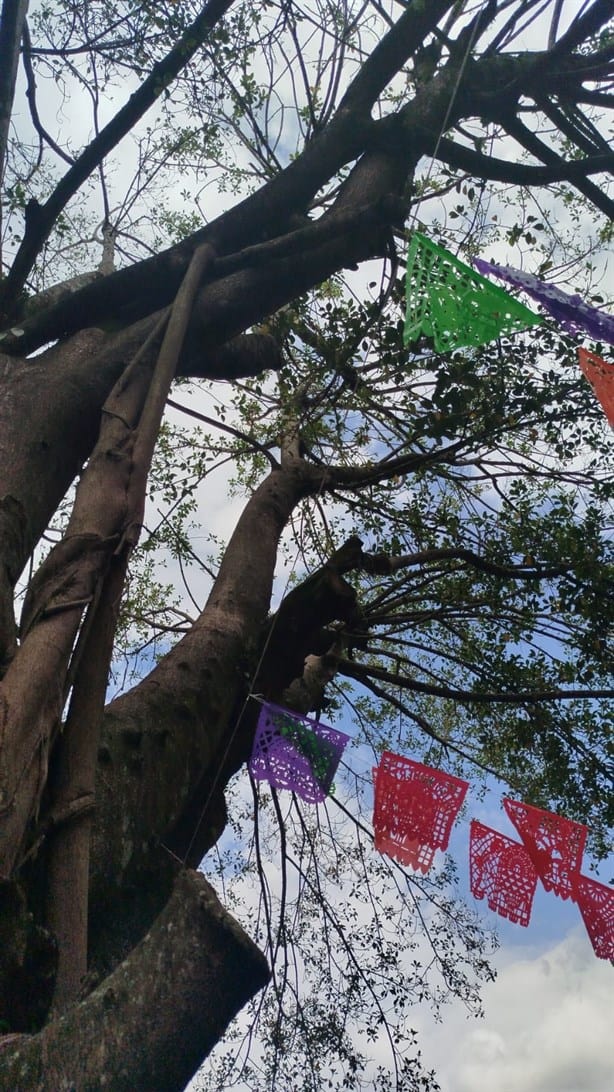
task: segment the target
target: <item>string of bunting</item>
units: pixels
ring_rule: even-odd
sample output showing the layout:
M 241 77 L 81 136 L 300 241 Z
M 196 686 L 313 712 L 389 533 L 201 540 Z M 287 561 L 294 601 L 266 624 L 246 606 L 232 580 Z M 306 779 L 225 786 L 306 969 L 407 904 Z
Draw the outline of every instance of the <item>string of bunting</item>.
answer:
M 474 259 L 473 264 L 477 270 L 485 276 L 494 276 L 524 291 L 533 299 L 544 307 L 572 337 L 578 334 L 588 333 L 594 340 L 614 345 L 614 316 L 589 305 L 579 296 L 566 293 L 555 285 L 543 281 L 535 275 L 509 267 L 487 262 L 481 259 Z
M 475 258 L 472 263 L 480 273 L 501 279 L 522 290 L 543 307 L 572 336 L 586 333 L 596 341 L 614 345 L 614 316 L 588 304 L 579 296 L 566 293 L 555 285 L 543 281 L 535 275 L 505 266 L 501 266 Z M 592 386 L 595 394 L 603 408 L 610 426 L 614 428 L 614 366 L 595 353 L 579 346 L 578 360 L 581 370 Z
M 408 252 L 406 275 L 406 311 L 403 337 L 405 346 L 423 343 L 442 353 L 465 347 L 487 344 L 504 333 L 515 333 L 541 322 L 542 318 L 488 279 L 494 276 L 525 292 L 545 309 L 571 336 L 586 333 L 595 340 L 614 345 L 614 316 L 588 304 L 578 295 L 569 295 L 556 286 L 526 272 L 476 259 L 472 268 L 444 248 L 418 232 L 413 232 Z M 578 363 L 603 408 L 610 425 L 614 428 L 614 367 L 597 354 L 578 347 Z
M 470 826 L 470 889 L 476 900 L 485 898 L 490 909 L 514 923 L 528 926 L 538 878 L 546 891 L 577 903 L 596 956 L 614 961 L 614 890 L 580 873 L 588 829 L 584 825 L 521 802 L 505 799 L 502 805 L 522 840 L 518 842 L 473 819 Z M 374 772 L 374 844 L 378 851 L 425 875 L 431 867 L 437 850 L 446 850 L 470 782 L 386 750 Z M 278 789 L 289 789 L 307 803 L 322 803 L 333 787 L 333 780 L 349 737 L 336 729 L 271 703 L 262 702 L 248 769 L 255 780 L 265 780 Z

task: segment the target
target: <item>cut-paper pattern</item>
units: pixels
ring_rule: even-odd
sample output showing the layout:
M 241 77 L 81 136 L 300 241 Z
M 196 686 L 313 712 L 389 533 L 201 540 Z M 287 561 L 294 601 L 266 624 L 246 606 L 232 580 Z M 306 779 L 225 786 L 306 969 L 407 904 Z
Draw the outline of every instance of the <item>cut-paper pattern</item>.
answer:
M 581 370 L 592 386 L 596 396 L 604 410 L 610 426 L 614 427 L 614 364 L 609 364 L 599 355 L 579 346 L 578 351 L 578 359 Z
M 406 315 L 404 331 L 404 344 L 408 345 L 421 337 L 431 340 L 435 351 L 446 352 L 460 347 L 483 345 L 497 338 L 503 333 L 514 333 L 541 322 L 541 318 L 507 293 L 476 272 L 445 249 L 416 231 L 412 236 L 408 253 L 406 279 Z
M 614 961 L 614 890 L 586 876 L 579 876 L 577 880 L 577 902 L 596 956 L 600 958 Z
M 374 771 L 374 814 L 373 818 L 375 846 L 381 852 L 418 871 L 426 873 L 432 864 L 436 850 L 447 848 L 452 827 L 465 797 L 469 782 L 385 750 L 382 755 L 379 766 Z
M 494 276 L 524 291 L 533 299 L 544 307 L 552 317 L 556 319 L 565 330 L 572 335 L 588 333 L 594 340 L 614 345 L 614 315 L 590 306 L 578 295 L 570 295 L 552 284 L 543 281 L 535 275 L 506 266 L 501 266 L 478 259 L 474 259 L 473 264 L 478 271 L 486 276 Z
M 570 898 L 575 901 L 576 893 L 576 883 L 580 870 L 587 833 L 587 826 L 520 802 L 504 799 L 503 803 L 505 810 L 518 832 L 545 889 L 563 898 Z
M 525 927 L 529 924 L 533 900 L 538 878 L 533 862 L 524 846 L 473 819 L 470 829 L 470 890 L 478 900 L 486 897 L 488 906 L 491 910 L 513 922 Z
M 349 737 L 344 733 L 322 723 L 266 702 L 260 711 L 249 767 L 250 772 L 256 780 L 267 780 L 274 788 L 291 790 L 308 803 L 322 803 L 329 792 L 342 754 Z

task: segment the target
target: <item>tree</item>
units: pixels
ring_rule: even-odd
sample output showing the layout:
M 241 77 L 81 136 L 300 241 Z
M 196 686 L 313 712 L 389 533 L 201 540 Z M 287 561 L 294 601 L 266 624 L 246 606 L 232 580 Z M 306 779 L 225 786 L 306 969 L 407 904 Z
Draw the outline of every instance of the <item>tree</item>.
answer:
M 610 616 L 604 429 L 574 363 L 574 345 L 546 323 L 532 338 L 434 356 L 419 345 L 402 348 L 400 255 L 409 229 L 424 225 L 468 256 L 502 241 L 531 248 L 545 275 L 564 251 L 575 278 L 587 236 L 594 271 L 614 206 L 606 185 L 614 158 L 602 133 L 612 75 L 611 0 L 574 5 L 538 0 L 270 3 L 75 5 L 66 1 L 39 7 L 3 0 L 1 40 L 0 160 L 4 182 L 0 623 L 2 678 L 0 837 L 2 957 L 0 1087 L 181 1089 L 237 1012 L 269 979 L 265 958 L 194 869 L 230 821 L 223 790 L 250 753 L 260 695 L 304 712 L 348 701 L 377 751 L 388 738 L 443 757 L 453 769 L 488 770 L 533 802 L 558 806 L 604 833 L 607 731 L 601 700 L 611 696 L 605 640 Z M 200 481 L 231 460 L 243 508 L 228 542 L 211 560 L 196 556 L 187 531 Z M 472 994 L 471 975 L 486 972 L 475 924 L 439 890 L 401 879 L 402 889 L 437 901 L 447 930 L 433 940 L 448 989 Z M 294 1009 L 311 1051 L 338 1050 L 346 1087 L 358 1086 L 361 1067 L 342 1019 L 331 1032 L 333 1005 L 313 1000 Z M 151 575 L 157 546 L 211 574 L 209 595 L 190 617 Z M 38 89 L 45 79 L 69 97 L 79 87 L 91 101 L 93 139 L 53 133 Z M 110 663 L 123 649 L 158 642 L 160 656 L 141 680 L 104 706 Z M 209 431 L 190 433 L 161 419 L 172 387 L 195 384 L 204 392 L 230 383 L 214 408 L 186 406 Z M 317 834 L 297 808 L 305 860 L 296 862 L 304 897 L 323 909 L 326 931 L 340 933 L 315 870 Z M 282 1020 L 287 973 L 276 975 L 268 1076 L 279 1071 L 290 1032 Z M 368 985 L 342 935 L 349 976 L 348 1011 L 360 1012 Z M 301 580 L 273 604 L 275 567 L 285 555 Z M 132 137 L 137 149 L 135 173 L 118 197 L 112 180 Z M 164 198 L 178 171 L 202 192 L 185 191 L 183 210 Z M 282 951 L 290 929 L 281 906 L 278 937 L 268 919 L 269 955 Z M 397 1086 L 419 1081 L 413 1056 L 397 1061 Z M 33 136 L 18 116 L 20 56 Z M 380 264 L 369 285 L 344 273 L 372 259 Z M 465 946 L 470 977 L 452 973 L 457 945 Z M 154 532 L 147 490 L 167 506 Z M 135 90 L 106 121 L 124 77 Z M 292 827 L 273 796 L 281 842 Z M 385 954 L 375 915 L 372 950 Z

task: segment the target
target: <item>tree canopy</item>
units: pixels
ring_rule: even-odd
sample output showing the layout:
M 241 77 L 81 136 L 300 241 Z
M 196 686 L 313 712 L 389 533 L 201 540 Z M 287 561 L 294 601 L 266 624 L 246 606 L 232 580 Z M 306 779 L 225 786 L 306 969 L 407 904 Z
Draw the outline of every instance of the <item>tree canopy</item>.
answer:
M 588 824 L 595 859 L 608 849 L 612 677 L 611 436 L 576 359 L 580 343 L 611 360 L 612 347 L 565 331 L 547 316 L 527 330 L 439 353 L 428 336 L 403 339 L 407 249 L 420 231 L 467 264 L 479 256 L 524 268 L 599 307 L 607 306 L 613 155 L 607 137 L 614 71 L 611 0 L 349 0 L 133 3 L 3 0 L 0 41 L 0 175 L 2 179 L 0 506 L 0 1088 L 47 1088 L 182 1089 L 218 1041 L 222 1046 L 201 1078 L 207 1088 L 300 1088 L 429 1087 L 407 1010 L 455 995 L 477 1010 L 490 940 L 477 914 L 455 894 L 453 861 L 424 879 L 373 852 L 370 766 L 389 748 Z M 317 809 L 247 781 L 244 771 L 263 699 L 341 726 L 354 736 L 331 800 Z M 253 1015 L 223 1040 L 229 1020 L 253 997 Z

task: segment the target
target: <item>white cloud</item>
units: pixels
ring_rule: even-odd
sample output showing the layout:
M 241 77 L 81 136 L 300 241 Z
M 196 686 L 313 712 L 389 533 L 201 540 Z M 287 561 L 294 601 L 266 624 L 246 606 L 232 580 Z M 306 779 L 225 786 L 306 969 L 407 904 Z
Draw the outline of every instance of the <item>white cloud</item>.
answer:
M 442 1026 L 424 1026 L 421 1042 L 426 1063 L 435 1067 L 443 1092 L 610 1092 L 614 1074 L 614 1039 L 611 1025 L 613 972 L 608 963 L 595 958 L 581 927 L 572 931 L 562 942 L 532 958 L 516 958 L 513 948 L 501 951 L 499 978 L 483 991 L 485 1018 L 478 1024 L 465 1020 L 462 1011 L 447 1009 Z

